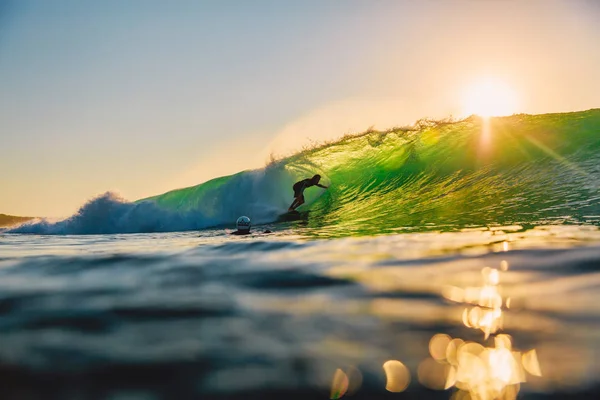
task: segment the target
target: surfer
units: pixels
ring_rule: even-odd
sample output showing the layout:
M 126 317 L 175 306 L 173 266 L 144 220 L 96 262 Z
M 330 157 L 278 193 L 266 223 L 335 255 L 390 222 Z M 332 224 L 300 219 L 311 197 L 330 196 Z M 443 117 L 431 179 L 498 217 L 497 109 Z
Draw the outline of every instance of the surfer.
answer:
M 236 227 L 237 231 L 231 232 L 232 235 L 245 235 L 250 234 L 251 222 L 250 218 L 246 216 L 242 216 L 237 219 L 236 223 Z M 267 229 L 262 233 L 269 234 L 267 233 L 272 233 L 271 231 Z
M 312 177 L 297 182 L 293 185 L 294 197 L 294 202 L 289 206 L 288 212 L 296 211 L 294 210 L 305 202 L 303 193 L 306 188 L 313 186 L 317 186 L 325 189 L 329 188 L 320 184 L 319 183 L 321 176 L 317 174 Z

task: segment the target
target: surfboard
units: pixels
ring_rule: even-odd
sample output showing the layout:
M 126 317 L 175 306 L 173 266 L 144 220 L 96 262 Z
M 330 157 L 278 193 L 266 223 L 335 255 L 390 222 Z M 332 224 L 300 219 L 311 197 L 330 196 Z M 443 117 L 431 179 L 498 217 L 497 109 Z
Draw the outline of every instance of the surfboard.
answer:
M 278 216 L 278 221 L 292 221 L 306 219 L 308 216 L 308 211 L 300 212 L 299 212 L 295 210 L 293 211 L 287 212 Z

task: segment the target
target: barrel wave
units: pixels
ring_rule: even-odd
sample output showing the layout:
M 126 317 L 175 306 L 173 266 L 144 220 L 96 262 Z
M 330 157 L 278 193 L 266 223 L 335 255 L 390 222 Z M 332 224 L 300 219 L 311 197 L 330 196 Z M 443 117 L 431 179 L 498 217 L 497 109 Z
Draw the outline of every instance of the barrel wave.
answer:
M 531 225 L 569 223 L 599 225 L 600 218 L 600 109 L 579 112 L 536 115 L 518 115 L 487 119 L 474 116 L 458 122 L 420 121 L 412 127 L 366 132 L 303 151 L 259 169 L 219 178 L 191 187 L 128 203 L 110 193 L 89 201 L 73 216 L 57 223 L 39 222 L 18 227 L 11 232 L 49 234 L 129 233 L 192 230 L 231 224 L 239 215 L 248 215 L 255 223 L 276 223 L 280 214 L 284 213 L 293 199 L 292 185 L 296 181 L 319 173 L 330 189 L 308 188 L 305 193 L 307 201 L 299 210 L 309 210 L 306 219 L 290 224 L 318 236 L 353 236 L 429 230 L 454 230 L 481 226 L 504 225 Z

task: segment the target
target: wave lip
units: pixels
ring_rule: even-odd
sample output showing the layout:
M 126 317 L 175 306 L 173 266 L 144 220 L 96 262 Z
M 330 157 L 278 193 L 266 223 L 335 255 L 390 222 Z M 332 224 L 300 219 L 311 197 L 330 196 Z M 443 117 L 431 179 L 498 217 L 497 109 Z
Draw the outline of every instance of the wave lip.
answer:
M 170 210 L 159 207 L 152 201 L 144 201 L 136 203 L 127 202 L 114 193 L 108 192 L 89 201 L 79 209 L 77 213 L 65 220 L 53 223 L 46 220 L 24 224 L 7 232 L 12 233 L 45 234 L 55 235 L 76 234 L 105 234 L 163 232 L 198 229 L 209 226 L 213 221 L 199 213 L 184 213 Z

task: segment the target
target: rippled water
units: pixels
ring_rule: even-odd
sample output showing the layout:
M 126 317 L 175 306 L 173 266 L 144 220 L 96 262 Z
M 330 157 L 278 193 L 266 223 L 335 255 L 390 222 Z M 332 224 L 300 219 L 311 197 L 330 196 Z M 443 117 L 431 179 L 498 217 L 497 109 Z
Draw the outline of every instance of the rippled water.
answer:
M 282 230 L 274 234 L 231 237 L 221 230 L 157 234 L 69 236 L 0 235 L 0 395 L 4 398 L 43 399 L 332 398 L 516 398 L 596 398 L 600 373 L 600 232 L 593 226 L 542 226 L 531 229 L 509 226 L 446 232 L 428 232 L 357 238 L 311 239 L 311 231 Z

